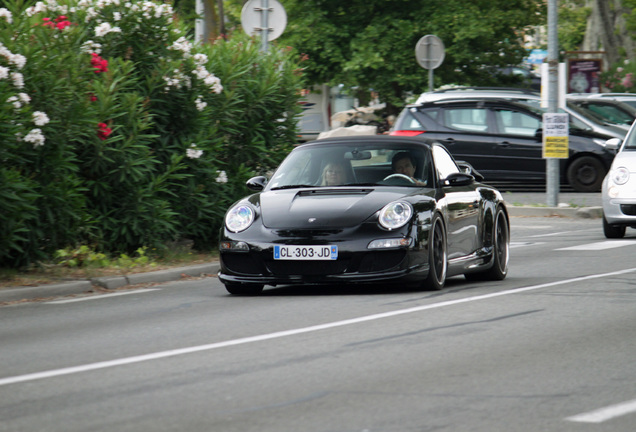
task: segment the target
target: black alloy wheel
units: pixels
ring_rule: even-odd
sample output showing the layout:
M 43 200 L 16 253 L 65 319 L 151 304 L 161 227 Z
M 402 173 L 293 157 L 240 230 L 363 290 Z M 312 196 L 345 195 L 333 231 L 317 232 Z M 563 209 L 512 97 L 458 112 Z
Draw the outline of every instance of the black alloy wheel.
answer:
M 483 272 L 473 273 L 469 273 L 464 276 L 468 280 L 478 280 L 482 281 L 487 280 L 503 280 L 507 276 L 508 270 L 510 243 L 509 224 L 507 216 L 502 207 L 498 207 L 494 221 L 492 233 L 492 246 L 493 250 L 492 265 L 489 269 Z
M 428 245 L 429 253 L 429 272 L 424 284 L 426 289 L 435 290 L 442 290 L 445 284 L 448 264 L 446 236 L 445 228 L 441 217 L 437 213 L 433 218 L 429 235 Z

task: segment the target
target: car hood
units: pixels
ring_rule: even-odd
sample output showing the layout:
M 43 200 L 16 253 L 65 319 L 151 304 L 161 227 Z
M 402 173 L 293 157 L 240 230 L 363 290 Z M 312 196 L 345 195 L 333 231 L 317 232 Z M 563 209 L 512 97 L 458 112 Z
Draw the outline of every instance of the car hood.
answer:
M 622 166 L 627 168 L 631 174 L 632 173 L 636 172 L 636 150 L 629 149 L 631 150 L 624 150 L 619 152 L 614 159 L 612 166 L 612 169 L 614 169 Z
M 404 197 L 409 193 L 417 193 L 418 189 L 409 188 L 405 194 L 405 188 L 384 188 L 323 188 L 297 189 L 262 192 L 260 196 L 261 217 L 264 227 L 275 229 L 341 228 L 355 226 L 362 223 L 382 208 L 386 204 Z

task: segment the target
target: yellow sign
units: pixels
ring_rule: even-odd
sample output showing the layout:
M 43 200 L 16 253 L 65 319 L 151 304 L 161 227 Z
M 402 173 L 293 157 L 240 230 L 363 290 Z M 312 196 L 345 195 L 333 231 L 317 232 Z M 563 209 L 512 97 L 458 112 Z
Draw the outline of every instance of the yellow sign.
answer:
M 567 159 L 569 155 L 569 123 L 568 114 L 564 113 L 543 113 L 543 158 L 560 158 Z
M 569 152 L 569 136 L 557 136 L 555 137 L 545 137 L 545 140 L 543 148 L 543 158 L 563 158 L 567 160 Z

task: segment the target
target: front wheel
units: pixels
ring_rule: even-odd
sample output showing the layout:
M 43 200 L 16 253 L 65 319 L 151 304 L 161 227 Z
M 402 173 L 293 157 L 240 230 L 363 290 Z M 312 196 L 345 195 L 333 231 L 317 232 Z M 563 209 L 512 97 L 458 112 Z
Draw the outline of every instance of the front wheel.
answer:
M 433 218 L 430 229 L 428 242 L 429 272 L 424 283 L 425 288 L 432 290 L 440 290 L 444 287 L 446 278 L 448 262 L 447 251 L 447 242 L 445 228 L 442 220 L 438 213 Z
M 583 156 L 573 160 L 567 170 L 567 179 L 570 185 L 575 190 L 579 192 L 595 192 L 601 189 L 602 182 L 606 174 L 606 170 L 602 162 L 597 158 L 590 156 Z
M 603 231 L 606 238 L 612 239 L 623 238 L 626 231 L 626 227 L 624 226 L 609 224 L 604 215 L 603 216 L 602 220 L 603 224 Z
M 227 291 L 231 294 L 241 296 L 256 296 L 262 293 L 263 288 L 263 284 L 253 284 L 231 283 L 225 283 L 225 287 Z

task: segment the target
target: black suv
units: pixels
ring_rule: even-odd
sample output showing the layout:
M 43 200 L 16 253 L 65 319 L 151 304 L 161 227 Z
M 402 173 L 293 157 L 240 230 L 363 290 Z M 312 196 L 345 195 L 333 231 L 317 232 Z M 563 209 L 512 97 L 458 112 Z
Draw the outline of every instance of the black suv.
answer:
M 397 135 L 420 136 L 442 142 L 456 159 L 468 162 L 489 181 L 514 181 L 520 184 L 537 181 L 546 181 L 546 161 L 542 156 L 542 116 L 545 110 L 509 100 L 488 98 L 461 98 L 407 105 L 398 117 L 390 134 Z M 567 181 L 575 191 L 599 191 L 603 180 L 615 155 L 615 151 L 605 148 L 605 141 L 611 137 L 569 125 L 569 159 L 560 159 L 561 183 Z

